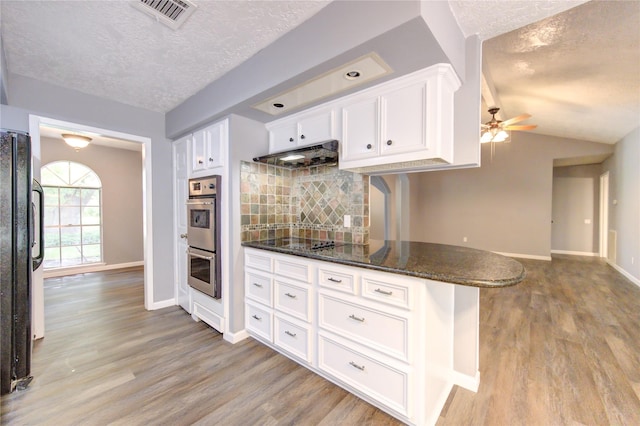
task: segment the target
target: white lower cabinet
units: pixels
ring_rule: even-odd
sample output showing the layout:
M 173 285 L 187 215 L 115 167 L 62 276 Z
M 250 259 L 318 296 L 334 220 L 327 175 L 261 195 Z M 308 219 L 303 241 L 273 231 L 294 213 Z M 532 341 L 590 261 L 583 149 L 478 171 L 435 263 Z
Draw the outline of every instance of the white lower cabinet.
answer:
M 320 370 L 337 378 L 354 388 L 362 391 L 368 396 L 380 402 L 405 416 L 409 415 L 408 408 L 409 382 L 408 365 L 403 369 L 393 367 L 380 360 L 379 356 L 368 356 L 361 352 L 352 344 L 347 345 L 338 343 L 326 335 L 320 334 L 318 338 L 319 346 L 319 359 L 318 366 Z
M 319 327 L 333 332 L 339 335 L 344 336 L 381 352 L 389 354 L 403 361 L 408 361 L 409 353 L 408 343 L 409 337 L 409 319 L 389 312 L 372 308 L 368 306 L 342 300 L 338 297 L 324 293 L 319 295 L 318 322 Z
M 308 363 L 312 363 L 312 350 L 313 345 L 312 336 L 310 325 L 297 322 L 293 319 L 276 312 L 275 317 L 274 344 Z
M 453 371 L 453 317 L 454 311 L 453 286 L 449 284 L 277 253 L 245 247 L 246 329 L 250 335 L 308 368 L 408 424 L 425 425 L 435 424 L 442 408 L 459 374 Z
M 248 331 L 256 334 L 260 337 L 270 342 L 272 341 L 273 331 L 273 315 L 272 310 L 258 304 L 247 301 L 245 312 L 245 325 Z

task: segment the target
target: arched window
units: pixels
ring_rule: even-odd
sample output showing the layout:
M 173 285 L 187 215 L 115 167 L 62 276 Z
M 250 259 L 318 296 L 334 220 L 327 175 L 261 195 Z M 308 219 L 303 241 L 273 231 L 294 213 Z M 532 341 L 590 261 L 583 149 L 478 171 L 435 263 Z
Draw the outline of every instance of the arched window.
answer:
M 87 166 L 69 161 L 56 161 L 43 166 L 41 170 L 41 183 L 45 193 L 44 230 L 45 243 L 44 262 L 45 269 L 73 266 L 102 262 L 101 182 L 97 174 Z

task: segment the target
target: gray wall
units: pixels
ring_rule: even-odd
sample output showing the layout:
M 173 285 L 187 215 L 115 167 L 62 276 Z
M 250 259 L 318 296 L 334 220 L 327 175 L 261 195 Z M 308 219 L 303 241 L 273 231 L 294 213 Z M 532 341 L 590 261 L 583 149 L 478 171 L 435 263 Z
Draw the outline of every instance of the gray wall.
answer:
M 152 298 L 154 303 L 170 300 L 174 298 L 172 239 L 172 214 L 172 156 L 171 145 L 164 135 L 164 114 L 153 112 L 71 90 L 26 77 L 10 74 L 8 91 L 10 108 L 5 109 L 12 115 L 12 122 L 28 122 L 28 114 L 33 114 L 49 118 L 151 138 L 151 154 L 152 170 L 146 170 L 147 175 L 151 176 L 153 188 L 152 205 L 148 207 L 148 220 L 152 220 L 153 234 L 147 236 L 148 242 L 152 244 L 153 256 L 153 293 Z
M 144 257 L 143 246 L 143 203 L 142 174 L 143 166 L 141 152 L 113 148 L 92 144 L 76 152 L 61 139 L 56 139 L 41 137 L 41 162 L 43 167 L 50 162 L 66 160 L 81 163 L 92 169 L 100 177 L 102 184 L 102 223 L 103 261 L 109 265 L 142 261 Z
M 556 167 L 553 171 L 552 218 L 552 228 L 551 247 L 552 251 L 574 252 L 588 254 L 599 253 L 599 178 L 602 172 L 602 164 L 585 165 L 562 167 Z
M 609 228 L 617 231 L 617 265 L 633 276 L 636 280 L 640 280 L 640 127 L 638 127 L 615 145 L 615 155 L 604 162 L 603 171 L 610 171 Z M 615 199 L 618 204 L 612 204 Z
M 478 168 L 410 174 L 410 231 L 413 240 L 460 245 L 500 252 L 549 258 L 551 249 L 551 216 L 553 160 L 557 158 L 567 158 L 608 153 L 613 152 L 614 146 L 519 132 L 512 135 L 512 142 L 507 144 L 496 144 L 494 155 L 491 159 L 491 146 L 485 143 L 482 148 L 482 167 Z M 467 237 L 469 242 L 463 243 L 463 237 Z

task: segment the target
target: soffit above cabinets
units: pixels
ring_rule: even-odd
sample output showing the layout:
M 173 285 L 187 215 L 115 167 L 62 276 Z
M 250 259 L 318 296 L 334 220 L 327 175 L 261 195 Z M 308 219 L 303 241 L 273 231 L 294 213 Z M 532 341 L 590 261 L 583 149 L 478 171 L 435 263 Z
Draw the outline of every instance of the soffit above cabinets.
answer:
M 306 81 L 297 86 L 254 105 L 254 108 L 274 116 L 280 115 L 292 110 L 332 96 L 380 78 L 393 72 L 390 67 L 377 53 L 373 52 L 360 58 L 331 70 L 315 78 Z

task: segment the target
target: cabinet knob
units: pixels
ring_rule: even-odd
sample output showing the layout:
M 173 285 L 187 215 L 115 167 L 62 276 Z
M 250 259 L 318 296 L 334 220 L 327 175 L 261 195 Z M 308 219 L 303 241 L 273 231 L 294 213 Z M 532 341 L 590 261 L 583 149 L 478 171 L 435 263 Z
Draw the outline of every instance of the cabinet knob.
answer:
M 300 137 L 300 139 L 305 139 L 305 135 L 303 133 Z
M 209 162 L 213 162 L 214 160 L 214 159 L 210 157 L 209 160 Z
M 181 234 L 180 233 L 180 238 L 185 239 L 187 238 L 187 234 L 185 233 Z
M 373 148 L 372 147 L 372 145 L 371 144 L 367 144 L 366 148 L 369 149 Z
M 393 141 L 392 143 L 392 140 L 389 140 L 385 143 L 389 146 L 392 145 Z
M 202 160 L 198 160 L 198 164 L 203 164 L 203 161 Z
M 289 138 L 289 142 L 294 142 L 294 138 Z

